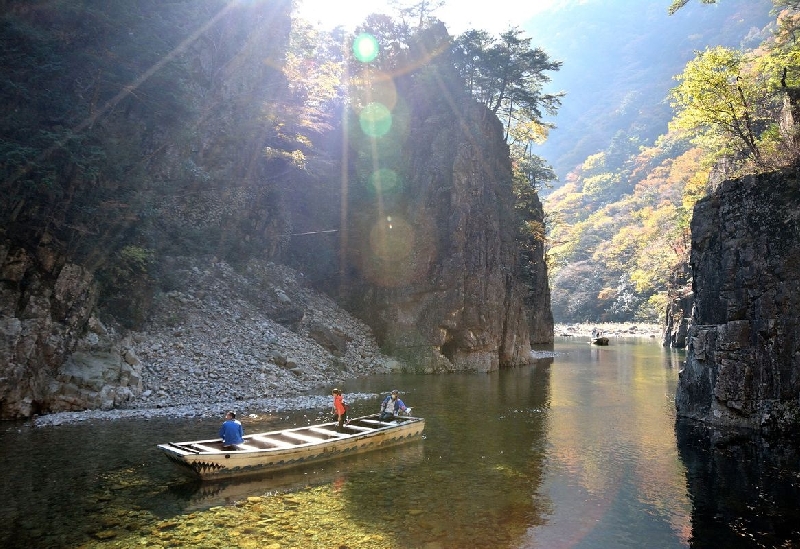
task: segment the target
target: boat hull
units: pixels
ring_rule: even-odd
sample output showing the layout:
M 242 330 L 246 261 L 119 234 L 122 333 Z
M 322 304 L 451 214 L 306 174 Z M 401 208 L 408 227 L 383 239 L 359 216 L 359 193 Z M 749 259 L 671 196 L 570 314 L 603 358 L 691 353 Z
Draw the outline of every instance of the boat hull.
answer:
M 420 436 L 424 428 L 424 418 L 405 417 L 389 422 L 377 422 L 377 416 L 365 416 L 351 420 L 342 434 L 337 432 L 335 422 L 249 435 L 244 437 L 244 444 L 238 446 L 238 450 L 223 450 L 219 439 L 160 444 L 158 448 L 172 461 L 187 468 L 202 479 L 208 479 L 262 472 L 266 470 L 277 470 L 372 450 L 408 441 Z

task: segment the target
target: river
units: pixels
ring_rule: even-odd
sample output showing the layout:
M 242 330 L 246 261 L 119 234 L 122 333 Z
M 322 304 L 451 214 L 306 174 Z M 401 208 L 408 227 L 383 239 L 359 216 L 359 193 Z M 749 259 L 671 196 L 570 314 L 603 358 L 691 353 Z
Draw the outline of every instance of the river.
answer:
M 156 443 L 213 436 L 222 418 L 97 421 L 35 429 L 26 423 L 2 423 L 3 482 L 0 492 L 0 543 L 4 547 L 242 547 L 451 548 L 800 547 L 800 462 L 794 441 L 709 440 L 705 431 L 675 420 L 674 397 L 682 353 L 663 349 L 651 339 L 613 339 L 608 347 L 596 347 L 577 337 L 556 340 L 553 358 L 539 359 L 534 366 L 486 374 L 376 376 L 347 383 L 343 392 L 374 394 L 353 404 L 353 415 L 376 411 L 380 395 L 396 387 L 415 414 L 427 418 L 424 438 L 405 445 L 246 481 L 201 483 L 187 477 L 155 449 Z M 327 419 L 327 409 L 277 414 L 262 410 L 242 418 L 247 433 Z

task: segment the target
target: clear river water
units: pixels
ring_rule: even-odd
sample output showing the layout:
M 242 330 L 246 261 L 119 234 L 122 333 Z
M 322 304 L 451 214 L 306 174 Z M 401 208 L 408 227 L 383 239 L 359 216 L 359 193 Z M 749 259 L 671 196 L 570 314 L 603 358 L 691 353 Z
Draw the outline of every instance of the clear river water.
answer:
M 663 349 L 651 339 L 613 339 L 608 347 L 596 347 L 577 337 L 556 340 L 553 358 L 540 359 L 532 366 L 485 374 L 375 376 L 346 383 L 343 392 L 375 394 L 353 403 L 353 416 L 377 411 L 380 395 L 394 388 L 426 423 L 424 438 L 399 446 L 263 477 L 205 483 L 189 478 L 155 449 L 159 442 L 214 437 L 222 418 L 95 421 L 78 424 L 35 428 L 26 423 L 0 423 L 3 465 L 0 492 L 0 547 L 216 547 L 453 548 L 545 548 L 800 547 L 800 463 L 796 442 L 714 437 L 690 424 L 675 421 L 674 396 L 683 353 Z M 243 418 L 246 433 L 303 424 L 329 417 L 329 409 L 276 414 L 263 409 Z

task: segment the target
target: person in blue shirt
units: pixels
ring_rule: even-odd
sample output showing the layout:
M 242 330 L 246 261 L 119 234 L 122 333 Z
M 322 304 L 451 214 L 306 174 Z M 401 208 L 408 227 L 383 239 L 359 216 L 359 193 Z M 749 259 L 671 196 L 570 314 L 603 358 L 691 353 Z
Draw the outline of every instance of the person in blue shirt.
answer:
M 235 414 L 232 410 L 226 413 L 226 419 L 220 428 L 219 435 L 222 439 L 223 445 L 223 449 L 236 449 L 236 444 L 242 444 L 244 435 L 241 423 L 235 419 Z
M 403 402 L 403 401 L 398 398 L 398 390 L 392 390 L 391 394 L 385 397 L 381 404 L 379 420 L 382 421 L 389 421 L 398 416 L 401 411 L 405 412 L 409 410 Z

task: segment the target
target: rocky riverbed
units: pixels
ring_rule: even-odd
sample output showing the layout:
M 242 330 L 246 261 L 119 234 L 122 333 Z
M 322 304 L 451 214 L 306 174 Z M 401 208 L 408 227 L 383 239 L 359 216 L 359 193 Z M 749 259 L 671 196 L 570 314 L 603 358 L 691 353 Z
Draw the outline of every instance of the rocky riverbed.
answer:
M 404 368 L 402 363 L 382 354 L 369 328 L 337 306 L 333 300 L 306 287 L 301 274 L 281 265 L 254 262 L 237 270 L 223 262 L 212 261 L 204 267 L 193 260 L 177 259 L 171 265 L 173 278 L 180 281 L 179 288 L 157 294 L 154 314 L 143 330 L 125 336 L 119 350 L 130 367 L 130 389 L 123 394 L 125 398 L 93 410 L 60 412 L 34 418 L 35 426 L 51 425 L 96 419 L 134 417 L 219 415 L 232 408 L 241 412 L 325 407 L 331 405 L 326 390 L 358 376 L 383 373 Z M 114 328 L 95 322 L 81 349 L 103 348 L 103 342 L 117 338 Z M 351 402 L 370 395 L 347 395 Z

